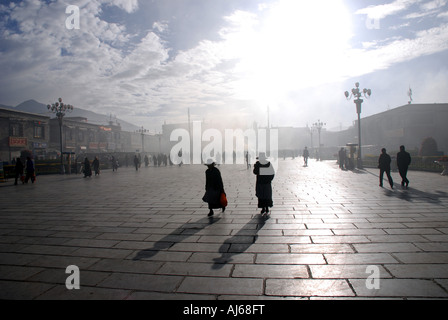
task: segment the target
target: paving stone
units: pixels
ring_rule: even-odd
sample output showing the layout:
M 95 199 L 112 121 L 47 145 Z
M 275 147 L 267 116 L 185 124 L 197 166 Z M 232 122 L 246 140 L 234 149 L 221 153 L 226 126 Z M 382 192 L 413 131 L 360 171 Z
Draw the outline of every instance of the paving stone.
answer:
M 310 265 L 311 274 L 312 278 L 329 279 L 339 279 L 358 278 L 365 279 L 373 273 L 369 272 L 367 268 L 371 265 L 356 265 L 344 264 L 342 265 Z M 376 265 L 378 268 L 379 274 L 381 278 L 391 278 L 390 274 L 380 265 Z
M 274 296 L 305 296 L 309 297 L 314 296 L 338 296 L 349 297 L 355 295 L 348 284 L 346 280 L 328 280 L 306 279 L 268 279 L 266 282 L 266 294 Z
M 235 266 L 235 268 L 232 274 L 233 277 L 260 278 L 307 278 L 309 277 L 306 265 L 262 265 L 244 264 L 240 264 Z
M 263 294 L 263 279 L 228 278 L 193 277 L 187 277 L 176 291 L 180 293 L 194 293 L 217 294 L 251 295 L 259 295 Z
M 358 296 L 367 297 L 433 297 L 431 298 L 439 297 L 444 298 L 448 297 L 448 293 L 434 282 L 430 280 L 412 279 L 380 279 L 379 284 L 379 289 L 371 289 L 367 288 L 365 280 L 351 279 L 350 282 Z
M 393 263 L 397 263 L 399 262 L 389 254 L 383 253 L 355 253 L 351 254 L 324 254 L 326 261 L 330 264 L 376 264 Z
M 181 281 L 182 281 L 183 277 L 175 276 L 153 275 L 142 274 L 126 273 L 112 273 L 105 279 L 98 284 L 97 287 L 108 288 L 113 288 L 135 290 L 150 291 L 165 292 L 173 292 Z

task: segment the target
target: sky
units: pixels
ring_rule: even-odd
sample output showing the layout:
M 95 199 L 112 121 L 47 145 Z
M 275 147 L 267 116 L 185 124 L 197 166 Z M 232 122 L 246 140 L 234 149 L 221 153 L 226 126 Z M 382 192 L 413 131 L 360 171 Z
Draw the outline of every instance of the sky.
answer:
M 0 5 L 0 104 L 14 106 L 31 98 L 46 104 L 55 102 L 60 97 L 72 106 L 123 119 L 153 132 L 160 132 L 163 123 L 171 124 L 187 122 L 189 109 L 192 121 L 200 120 L 229 127 L 244 127 L 256 123 L 265 127 L 268 120 L 272 126 L 304 127 L 320 120 L 329 131 L 349 127 L 357 117 L 353 99 L 347 100 L 343 92 L 352 90 L 358 81 L 361 88 L 371 89 L 373 95 L 362 104 L 362 117 L 405 105 L 410 101 L 408 90 L 412 88 L 412 103 L 448 103 L 448 0 L 229 0 L 35 0 L 15 1 L 1 0 Z

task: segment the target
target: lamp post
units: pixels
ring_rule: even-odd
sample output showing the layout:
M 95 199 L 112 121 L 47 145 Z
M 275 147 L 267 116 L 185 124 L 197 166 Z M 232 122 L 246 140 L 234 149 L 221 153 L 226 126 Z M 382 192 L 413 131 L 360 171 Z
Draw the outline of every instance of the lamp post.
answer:
M 149 132 L 149 130 L 144 129 L 143 125 L 141 128 L 142 129 L 140 129 L 135 132 L 141 133 L 142 141 L 142 153 L 144 153 L 144 133 Z
M 313 128 L 316 128 L 318 132 L 318 139 L 319 143 L 318 150 L 318 159 L 316 160 L 321 160 L 321 131 L 322 127 L 327 125 L 319 120 L 315 123 L 312 124 Z
M 307 123 L 306 129 L 307 131 L 310 135 L 310 141 L 311 143 L 310 148 L 312 151 L 313 147 L 313 133 L 314 127 L 309 127 Z
M 362 164 L 361 145 L 361 122 L 360 118 L 361 110 L 361 106 L 363 101 L 361 98 L 362 94 L 364 97 L 369 98 L 371 94 L 371 89 L 368 89 L 364 88 L 363 90 L 359 89 L 359 84 L 357 81 L 355 84 L 355 88 L 352 88 L 351 93 L 351 94 L 347 91 L 345 91 L 345 97 L 349 100 L 353 97 L 355 97 L 354 102 L 356 105 L 356 110 L 358 117 L 358 139 L 359 143 L 358 144 L 357 163 L 357 168 L 362 169 L 363 168 Z
M 48 104 L 47 107 L 50 112 L 55 113 L 55 114 L 58 119 L 60 130 L 60 148 L 61 158 L 60 162 L 61 166 L 61 174 L 64 174 L 63 157 L 62 133 L 63 117 L 65 116 L 66 112 L 70 112 L 73 111 L 73 106 L 68 104 L 64 104 L 62 101 L 62 98 L 59 98 L 58 101 L 52 104 Z

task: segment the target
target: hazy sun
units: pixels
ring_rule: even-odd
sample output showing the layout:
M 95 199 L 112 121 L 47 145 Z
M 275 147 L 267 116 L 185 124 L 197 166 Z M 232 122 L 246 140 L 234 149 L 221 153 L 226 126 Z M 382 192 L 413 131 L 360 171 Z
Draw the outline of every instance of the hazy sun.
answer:
M 320 84 L 337 80 L 342 73 L 347 59 L 346 54 L 348 46 L 348 42 L 352 35 L 350 14 L 342 1 L 338 0 L 317 0 L 309 1 L 287 0 L 279 0 L 264 8 L 264 12 L 249 24 L 246 16 L 244 31 L 239 35 L 238 48 L 234 48 L 241 60 L 239 71 L 245 80 L 238 84 L 244 95 L 256 96 L 264 102 L 274 100 L 287 91 Z

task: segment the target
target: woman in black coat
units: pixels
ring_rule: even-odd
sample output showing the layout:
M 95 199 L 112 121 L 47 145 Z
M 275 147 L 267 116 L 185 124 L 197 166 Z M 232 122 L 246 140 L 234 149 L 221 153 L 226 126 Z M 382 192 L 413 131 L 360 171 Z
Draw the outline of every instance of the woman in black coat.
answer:
M 222 179 L 220 171 L 215 167 L 215 163 L 212 159 L 208 159 L 206 164 L 208 168 L 205 173 L 206 177 L 205 194 L 203 198 L 203 201 L 208 203 L 208 206 L 210 210 L 208 216 L 213 216 L 214 213 L 213 210 L 214 209 L 222 208 L 222 212 L 225 212 L 225 207 L 221 203 L 220 198 L 221 200 L 221 194 L 224 193 L 224 188 Z
M 14 185 L 17 185 L 18 183 L 18 179 L 21 178 L 22 182 L 23 185 L 24 181 L 22 177 L 24 173 L 24 166 L 20 158 L 17 158 L 15 166 L 15 181 Z
M 92 172 L 90 163 L 87 157 L 86 156 L 84 163 L 84 178 L 89 177 L 93 176 L 92 175 Z
M 260 153 L 257 161 L 254 165 L 253 173 L 257 176 L 256 179 L 256 195 L 258 199 L 258 208 L 262 208 L 261 214 L 269 214 L 269 207 L 273 207 L 272 192 L 272 188 L 271 183 L 274 177 L 275 173 L 272 165 L 266 157 L 265 153 Z

